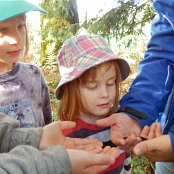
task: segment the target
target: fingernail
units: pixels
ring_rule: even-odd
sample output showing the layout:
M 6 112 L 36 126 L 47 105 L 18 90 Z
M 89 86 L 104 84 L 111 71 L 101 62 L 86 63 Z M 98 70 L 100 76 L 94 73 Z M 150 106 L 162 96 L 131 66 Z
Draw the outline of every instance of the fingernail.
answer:
M 135 155 L 139 155 L 137 156 L 141 155 L 141 149 L 139 148 L 138 148 L 134 149 L 134 151 Z
M 115 159 L 113 157 L 109 157 L 109 162 L 110 164 L 114 164 L 115 163 Z

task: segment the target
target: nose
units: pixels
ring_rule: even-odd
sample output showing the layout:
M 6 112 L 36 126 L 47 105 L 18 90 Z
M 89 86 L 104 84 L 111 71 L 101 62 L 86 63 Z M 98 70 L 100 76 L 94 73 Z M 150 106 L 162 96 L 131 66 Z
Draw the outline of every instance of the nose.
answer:
M 21 41 L 21 36 L 19 31 L 15 31 L 11 34 L 12 35 L 8 37 L 8 41 L 10 45 L 19 44 Z
M 109 92 L 107 86 L 103 85 L 100 90 L 100 97 L 105 98 L 109 96 Z

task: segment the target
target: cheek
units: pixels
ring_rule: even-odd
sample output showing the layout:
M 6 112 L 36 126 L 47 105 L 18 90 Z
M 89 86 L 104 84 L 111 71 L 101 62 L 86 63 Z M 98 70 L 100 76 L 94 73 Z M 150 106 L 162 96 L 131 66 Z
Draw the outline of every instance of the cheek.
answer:
M 0 43 L 0 58 L 2 58 L 2 57 L 7 55 L 4 53 L 6 53 L 8 46 L 7 48 L 5 43 L 3 44 Z M 0 40 L 0 42 L 1 42 L 1 41 Z
M 83 106 L 87 106 L 90 105 L 91 102 L 92 104 L 93 98 L 96 98 L 92 92 L 88 90 L 80 90 L 80 93 Z
M 27 36 L 27 32 L 26 29 L 21 29 L 20 32 L 21 41 L 23 45 L 26 45 Z
M 113 88 L 109 90 L 111 98 L 114 99 L 115 99 L 116 95 L 116 90 L 114 86 Z
M 88 93 L 84 91 L 82 91 L 80 92 L 81 98 L 83 105 L 86 105 L 87 104 L 89 99 L 90 99 Z
M 1 37 L 0 40 L 0 47 L 6 46 L 5 45 L 9 42 L 8 41 L 7 37 Z M 1 48 L 1 49 L 2 49 L 3 48 Z

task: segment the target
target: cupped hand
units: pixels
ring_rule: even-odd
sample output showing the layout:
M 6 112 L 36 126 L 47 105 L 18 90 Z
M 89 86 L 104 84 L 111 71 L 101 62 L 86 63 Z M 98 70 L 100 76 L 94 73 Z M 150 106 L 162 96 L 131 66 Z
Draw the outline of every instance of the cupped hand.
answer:
M 120 148 L 125 150 L 129 152 L 130 151 L 133 149 L 134 145 L 138 143 L 140 140 L 141 139 L 137 138 L 140 134 L 141 132 L 141 128 L 137 121 L 127 115 L 123 113 L 115 113 L 108 117 L 103 119 L 98 120 L 97 123 L 98 126 L 106 127 L 111 126 L 111 132 L 110 137 L 111 135 L 111 141 L 115 144 L 119 146 Z
M 76 123 L 75 122 L 67 121 L 57 121 L 43 127 L 42 134 L 40 140 L 39 149 L 45 149 L 51 146 L 60 145 L 64 146 L 65 148 L 72 149 L 78 149 L 82 150 L 95 149 L 99 151 L 103 148 L 102 147 L 103 144 L 96 139 L 91 139 L 83 138 L 85 139 L 79 138 L 73 138 L 65 137 L 62 132 L 62 130 L 66 129 L 70 129 L 74 127 L 75 127 Z
M 113 148 L 112 148 L 105 149 L 105 152 L 98 153 L 96 154 L 94 153 L 81 150 L 71 149 L 67 149 L 68 154 L 71 162 L 72 170 L 72 174 L 92 174 L 96 174 L 104 170 L 114 163 L 117 156 L 116 154 L 115 156 L 117 150 Z

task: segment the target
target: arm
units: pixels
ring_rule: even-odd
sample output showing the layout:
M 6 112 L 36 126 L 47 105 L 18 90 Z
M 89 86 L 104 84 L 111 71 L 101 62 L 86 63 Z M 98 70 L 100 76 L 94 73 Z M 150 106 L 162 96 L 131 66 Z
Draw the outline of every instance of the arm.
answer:
M 18 121 L 11 118 L 2 113 L 0 113 L 0 148 L 0 152 L 6 152 L 18 145 L 20 144 L 24 144 L 31 145 L 37 147 L 38 147 L 42 130 L 42 128 L 31 128 L 33 129 L 18 128 L 20 123 Z
M 107 168 L 107 167 L 115 162 L 115 155 L 108 153 L 100 154 L 96 154 L 84 151 L 72 149 L 65 150 L 62 146 L 57 147 L 55 146 L 43 151 L 39 151 L 35 148 L 31 146 L 22 145 L 17 147 L 12 150 L 7 154 L 7 153 L 0 154 L 0 174 L 11 174 L 15 173 L 26 174 L 63 174 L 61 173 L 70 174 L 82 174 L 80 173 L 87 174 L 91 173 L 95 174 L 98 173 Z
M 41 88 L 42 103 L 42 107 L 43 113 L 45 124 L 46 125 L 52 122 L 52 116 L 51 107 L 50 96 L 49 92 L 48 87 L 45 80 L 43 75 L 41 71 L 40 70 L 41 82 L 41 86 L 42 90 Z
M 75 122 L 55 122 L 43 127 L 42 132 L 42 136 L 40 130 L 39 138 L 36 138 L 37 144 L 35 141 L 35 145 L 43 149 L 49 146 L 53 146 L 52 147 L 43 151 L 39 151 L 35 148 L 31 146 L 22 145 L 17 147 L 21 142 L 25 144 L 29 143 L 35 135 L 35 131 L 29 136 L 28 131 L 31 132 L 33 128 L 28 129 L 18 128 L 19 122 L 5 115 L 0 113 L 0 152 L 4 152 L 9 150 L 11 148 L 16 147 L 8 153 L 4 153 L 0 154 L 0 173 L 6 174 L 15 173 L 31 173 L 36 174 L 43 173 L 41 174 L 51 173 L 49 174 L 56 173 L 70 173 L 70 164 L 71 162 L 72 169 L 71 174 L 78 174 L 82 173 L 86 174 L 91 173 L 97 173 L 105 169 L 110 165 L 114 163 L 116 158 L 118 154 L 116 148 L 103 154 L 96 154 L 84 151 L 76 150 L 77 148 L 84 149 L 80 146 L 95 144 L 99 148 L 101 144 L 97 140 L 93 139 L 65 138 L 61 132 L 62 129 L 66 129 L 71 128 L 75 126 Z M 58 144 L 61 144 L 68 148 L 69 147 L 75 148 L 75 149 L 67 150 L 68 156 L 63 148 L 59 147 L 54 147 Z M 15 138 L 14 139 L 14 135 L 19 136 Z M 15 139 L 14 143 L 11 142 Z M 39 130 L 38 128 L 34 130 Z
M 172 89 L 174 80 L 174 67 L 173 69 L 174 56 L 173 58 L 174 52 L 173 46 L 174 44 L 174 30 L 173 26 L 174 22 L 174 1 L 172 0 L 165 1 L 159 0 L 154 0 L 153 4 L 156 11 L 159 15 L 153 22 L 151 30 L 151 38 L 148 44 L 147 50 L 145 54 L 144 60 L 140 62 L 139 66 L 139 70 L 138 74 L 136 78 L 133 82 L 128 93 L 123 97 L 120 103 L 121 106 L 129 106 L 147 114 L 148 115 L 148 119 L 137 120 L 142 127 L 149 125 L 153 122 L 158 118 L 159 113 L 164 111 L 165 104 Z
M 43 151 L 39 151 L 35 148 L 31 146 L 22 145 L 15 148 L 8 153 L 9 154 L 5 153 L 0 154 L 0 173 L 5 174 L 10 174 L 14 173 L 27 174 L 56 174 L 66 173 L 69 174 L 71 170 L 70 163 L 70 161 L 67 153 L 64 149 L 63 147 L 53 147 Z
M 19 145 L 30 145 L 36 147 L 40 149 L 45 149 L 52 146 L 58 145 L 62 145 L 66 148 L 81 149 L 87 149 L 92 146 L 95 149 L 101 150 L 102 144 L 96 139 L 90 139 L 70 138 L 66 137 L 62 134 L 62 130 L 65 129 L 69 129 L 75 126 L 75 124 L 76 123 L 67 121 L 61 122 L 54 122 L 45 126 L 42 128 L 18 128 L 19 124 L 19 122 L 18 121 L 11 118 L 0 112 L 0 152 L 7 152 L 15 147 Z
M 139 67 L 139 71 L 137 76 L 133 82 L 130 88 L 128 93 L 124 96 L 120 102 L 120 107 L 128 106 L 148 115 L 148 119 L 139 119 L 132 115 L 125 112 L 123 113 L 116 113 L 109 117 L 103 120 L 99 120 L 97 124 L 100 126 L 112 126 L 111 137 L 113 142 L 121 147 L 126 150 L 131 150 L 134 145 L 139 142 L 136 137 L 140 135 L 142 126 L 149 125 L 157 119 L 159 115 L 159 113 L 164 111 L 164 107 L 167 102 L 168 97 L 172 89 L 174 80 L 174 69 L 173 65 L 174 57 L 174 51 L 173 47 L 174 43 L 174 30 L 173 26 L 174 20 L 174 0 L 154 0 L 153 4 L 156 11 L 159 15 L 158 18 L 154 19 L 151 29 L 151 38 L 148 44 L 147 50 L 145 54 L 144 60 L 140 62 Z

